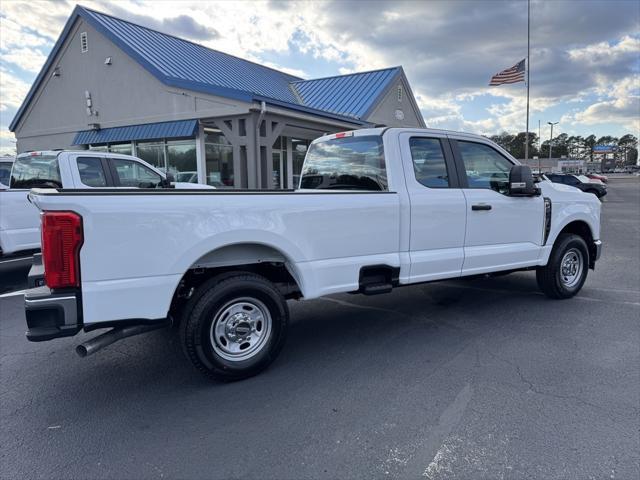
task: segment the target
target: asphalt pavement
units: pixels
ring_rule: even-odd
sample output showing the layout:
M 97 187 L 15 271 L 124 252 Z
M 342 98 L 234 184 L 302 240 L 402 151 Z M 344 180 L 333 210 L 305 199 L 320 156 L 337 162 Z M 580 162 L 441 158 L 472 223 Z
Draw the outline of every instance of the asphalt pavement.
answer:
M 390 294 L 374 297 L 340 295 L 309 302 L 290 302 L 292 323 L 286 347 L 271 368 L 255 378 L 231 384 L 210 383 L 184 359 L 174 331 L 158 331 L 124 340 L 85 360 L 75 356 L 74 346 L 96 333 L 42 343 L 27 343 L 21 295 L 0 297 L 0 474 L 4 479 L 35 478 L 170 478 L 343 479 L 347 478 L 508 479 L 637 479 L 640 468 L 640 184 L 637 178 L 613 179 L 603 203 L 603 255 L 579 296 L 567 301 L 551 301 L 537 291 L 534 273 L 518 273 L 488 280 L 452 281 L 397 289 Z M 3 290 L 24 288 L 21 274 L 12 279 L 3 275 Z

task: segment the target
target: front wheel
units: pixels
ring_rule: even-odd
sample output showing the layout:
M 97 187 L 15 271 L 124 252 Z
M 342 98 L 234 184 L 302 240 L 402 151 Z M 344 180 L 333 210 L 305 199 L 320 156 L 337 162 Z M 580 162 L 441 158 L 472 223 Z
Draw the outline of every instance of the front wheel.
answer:
M 226 381 L 238 380 L 255 375 L 267 367 L 276 357 L 284 344 L 288 322 L 288 310 L 286 301 L 277 287 L 263 277 L 252 273 L 232 272 L 212 279 L 202 285 L 185 307 L 181 328 L 181 340 L 186 355 L 197 369 L 212 379 Z
M 553 248 L 546 266 L 538 268 L 536 274 L 537 282 L 542 292 L 549 297 L 555 299 L 562 299 L 571 298 L 579 292 L 586 280 L 589 262 L 589 255 L 587 246 L 583 238 L 574 234 L 563 234 L 558 237 Z

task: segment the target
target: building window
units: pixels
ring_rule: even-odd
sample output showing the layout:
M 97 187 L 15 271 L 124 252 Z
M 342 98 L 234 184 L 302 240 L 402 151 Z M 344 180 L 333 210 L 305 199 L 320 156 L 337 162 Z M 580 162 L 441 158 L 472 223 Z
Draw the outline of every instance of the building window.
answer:
M 272 147 L 272 185 L 274 189 L 283 189 L 288 188 L 288 174 L 287 137 L 278 136 Z
M 81 52 L 82 53 L 86 53 L 88 50 L 88 41 L 87 32 L 83 32 L 80 34 Z
M 292 156 L 293 178 L 293 187 L 298 188 L 299 183 L 303 165 L 307 150 L 312 140 L 300 139 L 295 139 L 291 138 L 292 148 Z
M 220 131 L 207 129 L 204 131 L 205 139 L 205 158 L 206 168 L 205 175 L 207 184 L 220 188 L 234 188 L 233 148 L 229 142 Z
M 160 143 L 156 141 L 154 142 L 137 142 L 136 149 L 137 157 L 160 169 L 165 169 L 165 160 L 164 143 Z
M 145 142 L 136 142 L 135 147 L 136 156 L 162 171 L 172 173 L 177 181 L 184 182 L 197 183 L 197 163 L 195 139 L 184 139 L 182 140 L 156 140 Z M 133 155 L 133 142 L 102 145 L 90 145 L 89 150 L 107 152 L 129 155 Z
M 110 144 L 109 147 L 109 151 L 113 153 L 128 155 L 132 155 L 133 150 L 131 141 L 126 143 L 114 144 Z
M 89 146 L 89 150 L 96 151 L 117 153 L 119 154 L 132 155 L 133 149 L 132 142 L 127 142 L 125 143 L 112 144 L 92 145 Z
M 166 147 L 166 157 L 167 171 L 173 174 L 176 180 L 180 182 L 197 183 L 197 164 L 195 140 L 187 140 L 185 141 L 168 141 Z
M 402 98 L 403 90 L 401 85 L 398 85 L 397 90 L 397 96 L 398 102 L 402 102 Z

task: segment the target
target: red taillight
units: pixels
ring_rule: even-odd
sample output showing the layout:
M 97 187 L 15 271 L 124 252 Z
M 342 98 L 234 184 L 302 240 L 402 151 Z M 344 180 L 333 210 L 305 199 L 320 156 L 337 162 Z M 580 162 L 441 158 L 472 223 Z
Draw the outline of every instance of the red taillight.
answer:
M 83 241 L 82 218 L 76 212 L 58 211 L 47 211 L 42 214 L 42 256 L 45 273 L 45 283 L 51 289 L 80 286 L 79 254 Z

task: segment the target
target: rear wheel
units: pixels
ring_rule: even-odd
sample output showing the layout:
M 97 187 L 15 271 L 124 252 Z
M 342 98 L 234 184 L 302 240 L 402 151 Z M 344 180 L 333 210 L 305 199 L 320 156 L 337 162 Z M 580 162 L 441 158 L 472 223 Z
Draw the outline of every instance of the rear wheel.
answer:
M 203 284 L 185 307 L 181 327 L 181 340 L 186 355 L 198 370 L 213 379 L 225 381 L 238 380 L 252 376 L 263 370 L 276 358 L 284 343 L 288 322 L 288 310 L 285 299 L 277 288 L 265 278 L 251 273 L 239 272 L 231 272 L 214 278 Z
M 589 255 L 587 245 L 582 237 L 572 234 L 561 234 L 556 241 L 546 266 L 538 268 L 536 275 L 539 287 L 548 297 L 556 299 L 563 299 L 572 297 L 578 293 L 586 280 L 589 262 Z

